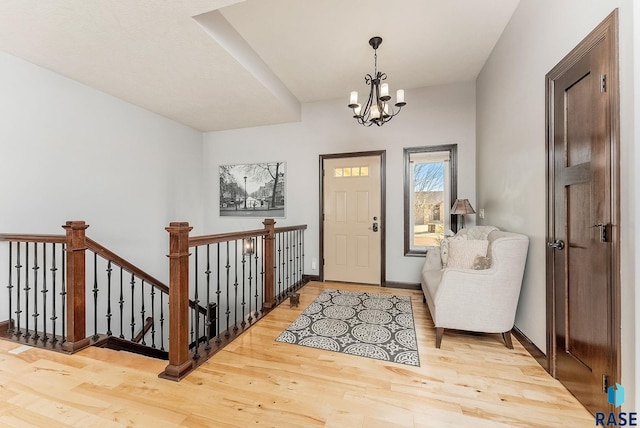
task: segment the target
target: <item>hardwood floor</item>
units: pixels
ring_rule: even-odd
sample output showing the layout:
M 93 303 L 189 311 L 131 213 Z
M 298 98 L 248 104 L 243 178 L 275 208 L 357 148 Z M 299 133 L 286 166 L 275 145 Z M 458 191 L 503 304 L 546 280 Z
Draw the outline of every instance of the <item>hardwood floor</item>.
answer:
M 118 427 L 122 426 L 157 427 L 183 426 L 196 427 L 245 427 L 249 426 L 304 427 L 322 426 L 333 427 L 592 427 L 595 423 L 593 418 L 562 385 L 547 374 L 514 338 L 514 350 L 506 349 L 499 335 L 479 335 L 446 331 L 441 349 L 435 349 L 435 330 L 419 291 L 330 283 L 310 283 L 302 289 L 299 308 L 290 308 L 286 302 L 261 320 L 258 324 L 179 383 L 157 378 L 167 362 L 107 349 L 89 348 L 73 356 L 62 355 L 32 348 L 23 351 L 20 345 L 0 339 L 0 426 L 15 427 Z M 411 296 L 419 345 L 421 367 L 412 367 L 273 341 L 324 288 L 334 288 Z

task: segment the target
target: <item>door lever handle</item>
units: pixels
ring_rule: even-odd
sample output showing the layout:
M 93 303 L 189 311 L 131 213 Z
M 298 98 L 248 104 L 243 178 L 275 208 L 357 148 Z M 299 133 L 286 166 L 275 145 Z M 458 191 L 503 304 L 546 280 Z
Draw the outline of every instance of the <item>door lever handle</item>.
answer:
M 562 250 L 565 248 L 565 244 L 564 241 L 556 239 L 555 241 L 551 242 L 547 242 L 547 246 L 553 249 Z

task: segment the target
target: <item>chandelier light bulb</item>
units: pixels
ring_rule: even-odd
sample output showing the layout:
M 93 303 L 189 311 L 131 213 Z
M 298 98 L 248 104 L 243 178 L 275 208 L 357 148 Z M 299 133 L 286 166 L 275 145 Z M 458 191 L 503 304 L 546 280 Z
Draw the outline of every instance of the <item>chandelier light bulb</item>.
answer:
M 389 92 L 389 86 L 387 83 L 383 83 L 381 86 L 380 95 L 380 99 L 384 101 L 388 101 L 390 99 Z
M 356 91 L 352 91 L 350 94 L 350 100 L 349 107 L 351 108 L 355 108 L 354 105 L 355 107 L 358 103 L 357 100 L 358 96 L 358 92 Z
M 373 119 L 377 119 L 380 117 L 380 113 L 379 109 L 377 105 L 373 105 L 370 109 L 370 118 Z

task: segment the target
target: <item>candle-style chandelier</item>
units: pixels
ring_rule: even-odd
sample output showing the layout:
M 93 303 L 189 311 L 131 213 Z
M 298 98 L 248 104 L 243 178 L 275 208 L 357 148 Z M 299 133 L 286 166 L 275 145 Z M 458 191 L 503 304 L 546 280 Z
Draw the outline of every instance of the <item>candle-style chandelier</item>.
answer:
M 366 84 L 370 86 L 370 92 L 367 102 L 362 106 L 358 101 L 358 91 L 352 91 L 350 95 L 350 102 L 348 107 L 352 109 L 357 122 L 365 126 L 370 126 L 374 124 L 380 126 L 389 121 L 400 112 L 401 108 L 406 105 L 404 98 L 404 90 L 400 89 L 396 91 L 396 97 L 395 110 L 390 104 L 391 97 L 389 94 L 389 85 L 381 82 L 387 79 L 387 74 L 377 71 L 377 50 L 382 42 L 382 38 L 377 36 L 369 39 L 369 44 L 374 50 L 374 75 L 368 74 L 365 77 Z

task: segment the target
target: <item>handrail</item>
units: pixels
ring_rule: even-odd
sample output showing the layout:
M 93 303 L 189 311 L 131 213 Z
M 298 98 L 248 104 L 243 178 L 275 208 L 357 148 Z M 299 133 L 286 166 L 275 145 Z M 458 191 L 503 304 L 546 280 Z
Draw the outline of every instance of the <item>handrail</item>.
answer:
M 296 226 L 280 227 L 276 227 L 275 229 L 275 233 L 282 233 L 292 231 L 301 230 L 305 230 L 307 229 L 307 225 L 298 225 Z
M 251 230 L 242 232 L 235 232 L 216 234 L 197 236 L 193 237 L 189 237 L 189 247 L 195 247 L 214 243 L 218 243 L 253 237 L 263 236 L 268 232 L 264 229 L 259 229 L 255 230 Z
M 147 283 L 159 289 L 168 295 L 169 291 L 169 287 L 159 280 L 139 268 L 90 238 L 86 237 L 87 248 L 108 260 L 110 260 L 130 273 L 143 280 Z
M 26 242 L 49 243 L 66 243 L 66 235 L 42 234 L 8 234 L 0 234 L 0 241 Z

